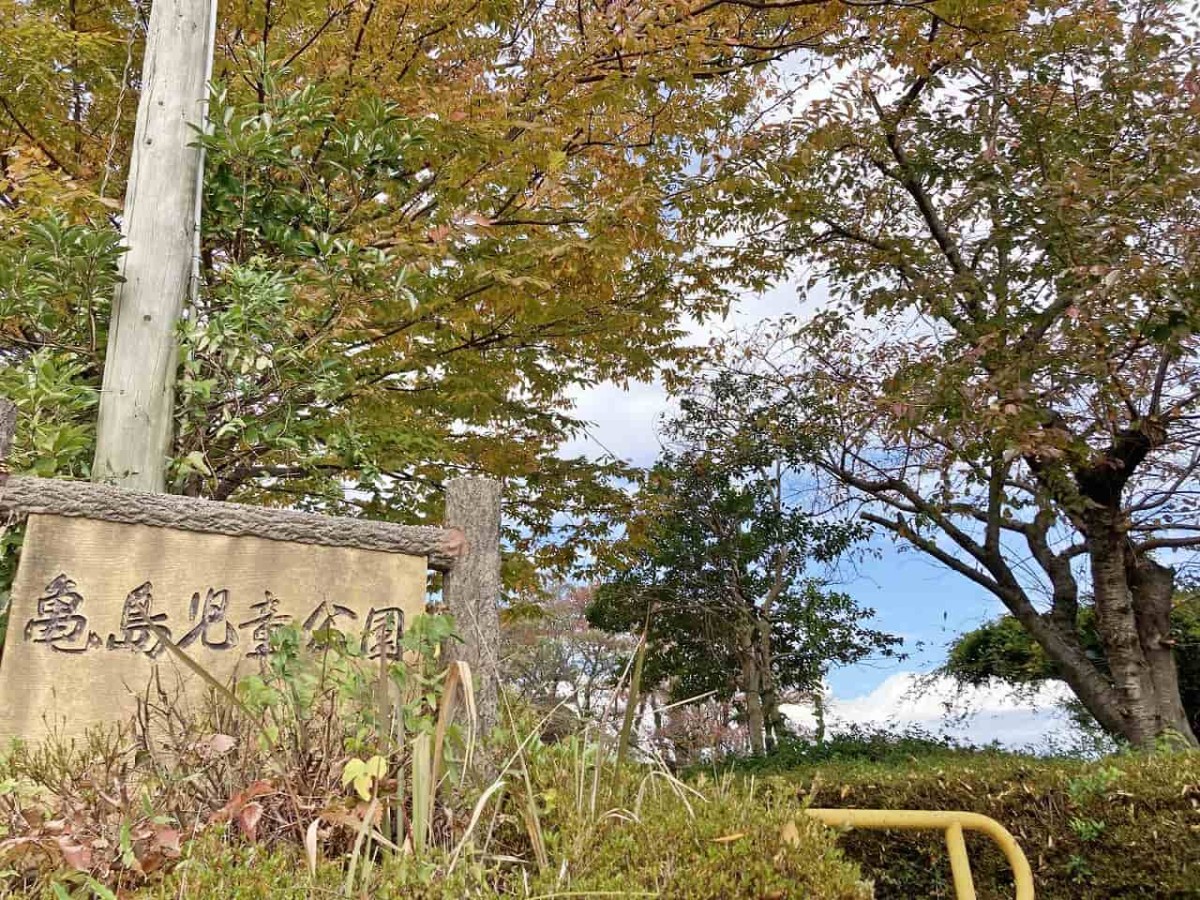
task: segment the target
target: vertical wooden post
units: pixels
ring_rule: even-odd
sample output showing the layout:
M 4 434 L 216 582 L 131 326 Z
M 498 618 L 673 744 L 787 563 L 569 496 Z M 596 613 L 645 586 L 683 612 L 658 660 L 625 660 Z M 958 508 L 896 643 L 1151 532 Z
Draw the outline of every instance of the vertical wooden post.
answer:
M 165 484 L 165 465 L 172 439 L 177 358 L 176 328 L 191 289 L 197 235 L 202 156 L 195 129 L 204 122 L 216 0 L 156 0 L 151 7 L 129 179 L 124 202 L 123 230 L 127 251 L 120 262 L 123 281 L 114 296 L 100 405 L 93 479 L 139 490 L 162 492 Z
M 476 696 L 481 732 L 485 732 L 498 722 L 499 707 L 499 603 L 501 592 L 500 528 L 502 487 L 499 481 L 483 477 L 464 477 L 449 481 L 447 486 L 445 523 L 447 527 L 460 529 L 465 539 L 464 549 L 458 563 L 445 575 L 444 598 L 463 643 L 451 646 L 451 656 L 469 663 L 476 682 Z

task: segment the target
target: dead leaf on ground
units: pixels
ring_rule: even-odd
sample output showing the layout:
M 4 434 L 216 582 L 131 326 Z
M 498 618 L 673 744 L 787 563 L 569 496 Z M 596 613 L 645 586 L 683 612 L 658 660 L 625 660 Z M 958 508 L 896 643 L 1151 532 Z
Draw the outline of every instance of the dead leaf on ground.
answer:
M 244 836 L 252 843 L 256 842 L 258 824 L 264 814 L 262 805 L 254 801 L 244 806 L 237 815 L 237 823 Z
M 746 836 L 746 832 L 739 832 L 712 839 L 712 842 L 717 843 L 730 843 L 740 839 Z
M 181 850 L 181 834 L 177 829 L 166 826 L 155 827 L 154 834 L 153 834 L 155 846 L 168 854 L 180 855 Z
M 319 817 L 332 827 L 344 827 L 354 831 L 360 830 L 371 804 L 359 803 L 352 809 L 342 806 L 327 806 L 320 811 Z M 380 804 L 375 804 L 375 810 L 373 814 L 373 825 L 378 825 L 382 818 L 382 808 Z
M 196 742 L 195 747 L 196 752 L 204 759 L 212 759 L 223 755 L 231 751 L 237 744 L 237 739 L 229 735 L 217 733 Z

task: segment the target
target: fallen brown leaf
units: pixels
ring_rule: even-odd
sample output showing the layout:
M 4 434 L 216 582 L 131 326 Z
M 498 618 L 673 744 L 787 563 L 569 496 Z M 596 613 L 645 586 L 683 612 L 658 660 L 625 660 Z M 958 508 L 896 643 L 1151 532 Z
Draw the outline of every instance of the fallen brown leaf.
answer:
M 155 846 L 167 854 L 178 856 L 181 851 L 181 834 L 177 829 L 165 826 L 156 827 L 153 834 Z
M 212 759 L 223 755 L 231 751 L 237 744 L 237 739 L 229 735 L 217 733 L 196 742 L 195 747 L 196 752 L 204 759 Z
M 746 836 L 746 832 L 739 832 L 712 839 L 712 842 L 717 843 L 730 843 L 740 839 Z
M 241 791 L 237 792 L 221 809 L 216 811 L 210 818 L 210 823 L 220 823 L 232 821 L 242 810 L 249 803 L 259 797 L 274 793 L 275 789 L 270 782 L 263 780 L 254 782 Z
M 237 816 L 237 823 L 240 829 L 247 839 L 252 843 L 256 842 L 258 824 L 263 814 L 263 806 L 255 801 L 245 805 L 239 812 Z

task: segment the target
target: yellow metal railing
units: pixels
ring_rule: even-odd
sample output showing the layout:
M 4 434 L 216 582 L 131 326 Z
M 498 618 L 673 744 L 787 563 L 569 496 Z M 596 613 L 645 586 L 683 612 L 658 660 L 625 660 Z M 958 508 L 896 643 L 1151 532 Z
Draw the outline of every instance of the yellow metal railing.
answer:
M 807 814 L 829 826 L 879 830 L 944 830 L 957 900 L 977 900 L 964 838 L 964 829 L 978 831 L 990 837 L 1003 851 L 1013 871 L 1017 900 L 1035 900 L 1032 874 L 1027 858 L 1011 833 L 996 821 L 984 815 L 957 811 L 874 810 L 867 809 L 809 809 Z

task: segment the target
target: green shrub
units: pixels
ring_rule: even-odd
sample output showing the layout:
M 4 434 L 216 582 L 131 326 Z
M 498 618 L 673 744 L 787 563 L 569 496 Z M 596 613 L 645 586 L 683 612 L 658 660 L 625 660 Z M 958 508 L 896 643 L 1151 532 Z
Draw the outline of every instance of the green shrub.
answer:
M 549 872 L 537 882 L 533 894 L 608 892 L 621 896 L 653 896 L 683 900 L 724 900 L 728 898 L 822 898 L 826 900 L 866 900 L 872 893 L 854 866 L 846 861 L 826 832 L 804 816 L 799 806 L 782 797 L 782 792 L 760 791 L 757 796 L 730 784 L 706 786 L 696 795 L 683 794 L 658 780 L 647 782 L 641 804 L 606 816 L 590 841 L 560 872 Z
M 310 875 L 307 861 L 298 847 L 281 845 L 268 849 L 245 842 L 228 834 L 214 833 L 206 835 L 189 845 L 186 856 L 165 880 L 145 886 L 134 895 L 139 900 L 173 900 L 211 898 L 227 900 L 306 900 L 316 897 L 343 897 L 344 870 L 339 861 L 322 864 L 315 876 Z M 448 877 L 436 865 L 390 859 L 373 867 L 354 894 L 380 900 L 456 900 L 469 897 L 488 898 L 496 896 L 480 877 L 477 869 L 463 867 Z
M 719 764 L 719 770 L 747 773 L 786 773 L 796 768 L 837 761 L 903 762 L 915 757 L 941 757 L 952 758 L 984 751 L 957 744 L 948 738 L 932 736 L 916 728 L 900 732 L 852 726 L 846 730 L 832 734 L 820 742 L 798 737 L 784 737 L 768 755 L 729 757 Z
M 453 867 L 453 854 L 437 848 L 420 858 L 407 854 L 376 854 L 362 872 L 351 895 L 383 900 L 437 900 L 585 896 L 655 897 L 694 900 L 817 898 L 824 900 L 870 900 L 871 887 L 837 847 L 835 835 L 805 817 L 787 785 L 751 788 L 731 779 L 686 788 L 663 771 L 631 766 L 621 772 L 608 765 L 596 785 L 596 814 L 590 813 L 591 781 L 563 783 L 576 763 L 575 776 L 587 775 L 588 756 L 594 757 L 595 746 L 581 745 L 582 757 L 570 748 L 537 748 L 529 759 L 529 784 L 537 803 L 537 816 L 545 841 L 546 857 L 540 869 L 520 826 L 496 838 L 496 853 L 464 857 Z M 210 897 L 285 900 L 344 894 L 345 858 L 324 860 L 313 875 L 302 848 L 290 843 L 250 844 L 232 827 L 209 827 L 183 846 L 182 859 L 169 871 L 119 895 L 144 900 Z M 83 872 L 65 872 L 36 893 L 45 898 L 108 896 Z M 503 814 L 509 825 L 521 817 Z
M 1113 756 L 1097 762 L 1040 759 L 993 752 L 979 752 L 967 755 L 933 754 L 877 763 L 852 760 L 796 767 L 790 773 L 790 800 L 826 807 L 951 810 L 977 812 L 996 819 L 1016 836 L 1032 866 L 1039 900 L 1094 898 L 1200 898 L 1200 753 Z M 943 837 L 939 833 L 855 831 L 840 838 L 842 849 L 876 882 L 877 898 L 954 898 Z M 1013 897 L 1010 869 L 1001 852 L 985 837 L 968 835 L 968 846 L 980 899 Z

